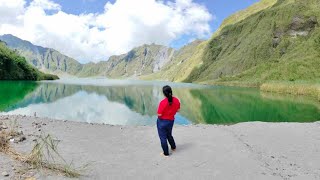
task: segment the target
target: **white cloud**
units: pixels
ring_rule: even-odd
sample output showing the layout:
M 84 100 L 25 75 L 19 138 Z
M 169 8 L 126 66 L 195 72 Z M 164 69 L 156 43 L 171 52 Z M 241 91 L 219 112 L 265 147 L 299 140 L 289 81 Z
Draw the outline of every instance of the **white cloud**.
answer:
M 30 5 L 30 7 L 36 7 L 46 10 L 61 10 L 61 6 L 60 5 L 48 0 L 33 0 Z
M 204 6 L 198 4 L 190 0 L 177 0 L 174 2 L 167 2 L 155 0 L 117 0 L 114 4 L 107 2 L 104 13 L 74 15 L 63 12 L 60 5 L 48 0 L 33 0 L 28 6 L 25 0 L 0 0 L 0 34 L 13 34 L 23 39 L 28 40 L 37 45 L 53 48 L 82 62 L 106 60 L 109 56 L 124 53 L 137 46 L 144 44 L 155 43 L 164 45 L 168 45 L 173 41 L 186 34 L 190 35 L 194 38 L 202 38 L 208 36 L 211 32 L 209 22 L 214 18 Z
M 24 7 L 25 3 L 24 0 L 0 0 L 0 25 L 7 24 L 9 24 L 13 22 L 16 23 L 18 23 L 20 18 L 20 15 L 22 15 L 24 11 Z

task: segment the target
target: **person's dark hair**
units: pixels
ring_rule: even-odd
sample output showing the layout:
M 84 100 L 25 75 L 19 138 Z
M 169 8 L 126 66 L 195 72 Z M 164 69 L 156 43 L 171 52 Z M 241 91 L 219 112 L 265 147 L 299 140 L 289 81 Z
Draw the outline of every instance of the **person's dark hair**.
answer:
M 163 92 L 164 96 L 168 99 L 169 105 L 171 105 L 173 101 L 172 92 L 172 88 L 169 86 L 167 85 L 163 87 Z

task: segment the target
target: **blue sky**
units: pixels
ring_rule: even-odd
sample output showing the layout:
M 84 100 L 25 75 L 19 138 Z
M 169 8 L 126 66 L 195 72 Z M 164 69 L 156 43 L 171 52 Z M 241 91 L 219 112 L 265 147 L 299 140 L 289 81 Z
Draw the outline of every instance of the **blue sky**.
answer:
M 205 5 L 210 12 L 212 14 L 217 18 L 210 23 L 211 29 L 213 32 L 219 27 L 223 20 L 232 14 L 249 6 L 259 1 L 260 0 L 194 0 L 194 2 Z M 116 0 L 79 0 L 78 4 L 73 1 L 69 0 L 52 0 L 62 6 L 62 11 L 73 14 L 90 13 L 102 13 L 104 10 L 104 5 L 108 2 L 114 3 Z M 178 48 L 188 43 L 191 37 L 188 35 L 185 35 L 171 43 L 171 47 Z
M 166 46 L 170 46 L 177 49 L 198 38 L 204 39 L 208 39 L 217 28 L 218 28 L 225 18 L 238 11 L 246 8 L 260 0 L 167 0 L 15 0 L 19 2 L 9 6 L 8 3 L 0 4 L 0 8 L 6 17 L 2 23 L 0 17 L 0 34 L 12 34 L 22 39 L 27 40 L 36 45 L 55 49 L 77 60 L 82 63 L 93 62 L 98 62 L 102 60 L 106 60 L 113 55 L 118 55 L 126 53 L 135 47 L 153 43 Z M 110 1 L 107 11 L 103 8 Z
M 205 5 L 209 11 L 217 17 L 216 21 L 212 23 L 212 28 L 213 30 L 217 29 L 219 25 L 223 20 L 224 19 L 230 15 L 251 5 L 254 3 L 258 2 L 260 0 L 195 0 L 193 1 L 204 5 Z M 80 2 L 76 3 L 71 0 L 52 0 L 55 2 L 61 5 L 64 12 L 73 13 L 71 14 L 92 13 L 103 12 L 104 8 L 104 5 L 108 2 L 114 3 L 116 1 L 114 0 L 77 0 Z

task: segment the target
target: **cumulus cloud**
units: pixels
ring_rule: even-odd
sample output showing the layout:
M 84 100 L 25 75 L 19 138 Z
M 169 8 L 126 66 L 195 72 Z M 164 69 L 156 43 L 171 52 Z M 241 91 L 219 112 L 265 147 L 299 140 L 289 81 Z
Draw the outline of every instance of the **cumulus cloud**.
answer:
M 0 34 L 13 34 L 23 39 L 28 40 L 37 45 L 53 48 L 82 62 L 106 60 L 109 56 L 124 53 L 137 46 L 144 44 L 156 43 L 157 44 L 168 45 L 175 40 L 179 39 L 183 35 L 187 35 L 192 38 L 203 38 L 208 36 L 211 32 L 209 23 L 214 18 L 205 7 L 190 0 L 163 1 L 155 0 L 118 0 L 113 3 L 107 2 L 104 8 L 104 12 L 100 13 L 92 13 L 76 15 L 67 13 L 62 11 L 61 5 L 49 0 L 34 0 L 27 5 L 26 0 L 0 0 Z

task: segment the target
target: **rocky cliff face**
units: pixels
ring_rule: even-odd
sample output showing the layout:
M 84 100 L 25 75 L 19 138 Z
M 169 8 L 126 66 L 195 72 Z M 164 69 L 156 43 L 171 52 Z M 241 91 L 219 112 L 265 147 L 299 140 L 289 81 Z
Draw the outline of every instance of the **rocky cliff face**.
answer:
M 52 72 L 58 73 L 59 72 L 63 72 L 74 75 L 78 73 L 82 68 L 81 64 L 75 60 L 69 57 L 62 54 L 54 49 L 46 48 L 40 46 L 36 46 L 31 43 L 27 41 L 22 40 L 14 36 L 10 35 L 4 35 L 0 36 L 0 40 L 5 41 L 9 48 L 17 50 L 20 55 L 25 57 L 27 61 L 35 67 L 42 70 Z
M 158 71 L 172 59 L 174 52 L 172 48 L 154 44 L 150 45 L 145 45 L 135 48 L 127 53 L 116 56 L 111 56 L 108 61 L 104 61 L 97 63 L 80 64 L 79 62 L 53 49 L 36 46 L 29 42 L 20 39 L 11 35 L 2 35 L 0 39 L 7 43 L 8 47 L 17 51 L 21 55 L 25 57 L 30 64 L 39 69 L 50 72 L 57 73 L 61 72 L 83 77 L 94 76 L 104 76 L 116 78 L 123 77 L 134 77 L 153 73 Z
M 159 51 L 155 58 L 155 60 L 154 64 L 153 73 L 156 72 L 160 71 L 166 64 L 172 60 L 174 54 L 174 50 L 170 49 L 172 48 L 165 47 L 161 47 Z
M 182 81 L 187 78 L 193 69 L 201 64 L 201 59 L 199 55 L 202 54 L 203 48 L 203 44 L 204 46 L 205 42 L 200 40 L 196 40 L 186 45 L 180 49 L 174 52 L 170 61 L 164 64 L 160 71 L 155 71 L 151 74 L 142 77 L 143 79 L 152 80 L 156 80 L 177 81 Z
M 135 77 L 144 75 L 151 74 L 160 70 L 168 63 L 173 59 L 174 49 L 159 45 L 151 44 L 153 45 L 145 45 L 135 48 L 127 53 L 117 56 L 111 56 L 108 61 L 102 62 L 96 64 L 92 64 L 94 63 L 84 65 L 83 69 L 79 75 L 82 76 L 103 76 L 115 78 L 124 77 Z
M 24 57 L 20 56 L 17 52 L 12 50 L 7 47 L 6 43 L 0 40 L 0 80 L 34 80 L 32 81 L 41 80 L 51 80 L 58 79 L 58 77 L 54 75 L 48 74 L 46 74 L 33 67 L 26 61 Z

